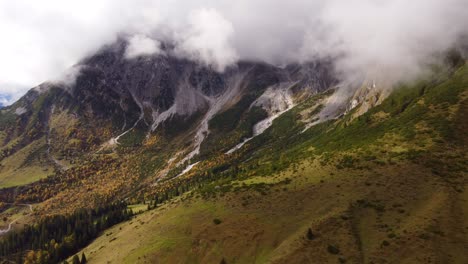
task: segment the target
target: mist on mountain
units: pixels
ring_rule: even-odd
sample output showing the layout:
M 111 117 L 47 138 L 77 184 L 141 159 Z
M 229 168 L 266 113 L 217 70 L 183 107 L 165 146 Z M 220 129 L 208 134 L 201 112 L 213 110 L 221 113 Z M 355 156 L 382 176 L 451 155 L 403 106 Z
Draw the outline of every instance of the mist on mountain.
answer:
M 356 0 L 351 1 L 297 0 L 288 1 L 244 0 L 232 2 L 208 0 L 182 1 L 175 3 L 171 1 L 126 0 L 78 1 L 62 1 L 47 0 L 39 2 L 0 0 L 0 34 L 9 38 L 0 44 L 1 71 L 0 93 L 19 94 L 44 81 L 58 78 L 69 68 L 83 58 L 92 54 L 105 44 L 113 43 L 119 36 L 128 35 L 136 49 L 128 54 L 149 55 L 158 52 L 158 43 L 165 42 L 173 43 L 179 55 L 211 66 L 220 71 L 240 60 L 263 61 L 277 65 L 314 60 L 318 58 L 335 58 L 336 68 L 342 79 L 351 80 L 357 75 L 369 73 L 385 77 L 390 82 L 408 79 L 420 74 L 440 53 L 453 46 L 468 30 L 468 7 L 465 0 L 418 0 L 409 2 L 400 0 L 386 1 Z

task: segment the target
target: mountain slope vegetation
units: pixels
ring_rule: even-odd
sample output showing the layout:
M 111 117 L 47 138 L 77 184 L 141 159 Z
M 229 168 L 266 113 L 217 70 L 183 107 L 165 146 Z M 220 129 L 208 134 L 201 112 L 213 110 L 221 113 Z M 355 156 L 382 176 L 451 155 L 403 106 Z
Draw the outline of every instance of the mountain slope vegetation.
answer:
M 351 121 L 345 119 L 332 121 L 313 128 L 304 135 L 288 137 L 284 145 L 263 143 L 241 165 L 236 175 L 221 178 L 139 215 L 132 221 L 121 224 L 111 229 L 83 250 L 91 262 L 120 261 L 127 263 L 221 263 L 223 259 L 227 263 L 389 263 L 463 263 L 466 257 L 467 227 L 466 128 L 468 68 L 464 66 L 449 75 L 443 74 L 437 79 L 400 87 L 381 105 L 374 108 L 362 116 Z M 293 128 L 287 120 L 296 113 L 292 112 L 277 119 L 266 134 Z M 115 248 L 123 249 L 116 254 Z
M 6 219 L 16 219 L 15 206 L 32 204 L 33 213 L 25 213 L 13 229 L 0 237 L 1 259 L 6 261 L 46 263 L 84 255 L 89 263 L 430 263 L 464 263 L 468 247 L 467 160 L 465 148 L 467 140 L 468 68 L 465 60 L 458 57 L 446 65 L 434 67 L 432 73 L 413 82 L 400 84 L 384 96 L 383 88 L 363 82 L 364 96 L 355 96 L 356 101 L 345 101 L 325 118 L 321 114 L 339 89 L 329 62 L 318 62 L 281 68 L 261 63 L 243 62 L 221 74 L 190 61 L 169 56 L 124 60 L 125 42 L 117 42 L 80 63 L 81 72 L 74 87 L 58 83 L 47 83 L 35 88 L 13 105 L 0 110 L 0 215 Z M 45 227 L 54 227 L 61 232 L 48 233 Z M 29 241 L 20 247 L 18 241 Z

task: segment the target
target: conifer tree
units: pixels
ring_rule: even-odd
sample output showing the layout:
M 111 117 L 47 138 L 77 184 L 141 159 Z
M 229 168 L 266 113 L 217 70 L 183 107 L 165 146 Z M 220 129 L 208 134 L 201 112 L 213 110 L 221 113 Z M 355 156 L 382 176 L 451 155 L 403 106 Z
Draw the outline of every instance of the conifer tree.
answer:
M 310 227 L 307 232 L 307 238 L 308 240 L 312 240 L 316 237 L 315 236 L 312 231 Z
M 86 256 L 85 255 L 83 251 L 81 258 L 81 264 L 86 264 L 87 262 Z
M 80 261 L 78 256 L 76 255 L 74 255 L 72 259 L 72 264 L 80 264 Z

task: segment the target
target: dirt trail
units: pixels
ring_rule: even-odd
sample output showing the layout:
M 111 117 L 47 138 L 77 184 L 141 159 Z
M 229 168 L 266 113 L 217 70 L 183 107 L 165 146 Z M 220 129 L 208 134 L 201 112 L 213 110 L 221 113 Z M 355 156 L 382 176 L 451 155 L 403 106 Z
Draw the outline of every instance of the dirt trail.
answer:
M 23 218 L 25 216 L 22 216 L 15 219 L 8 224 L 8 228 L 6 229 L 0 229 L 0 236 L 5 234 L 12 230 L 12 226 L 13 224 Z M 17 204 L 7 203 L 7 204 L 19 206 L 24 206 L 29 208 L 30 212 L 31 213 L 27 215 L 29 215 L 33 213 L 33 209 L 31 204 Z

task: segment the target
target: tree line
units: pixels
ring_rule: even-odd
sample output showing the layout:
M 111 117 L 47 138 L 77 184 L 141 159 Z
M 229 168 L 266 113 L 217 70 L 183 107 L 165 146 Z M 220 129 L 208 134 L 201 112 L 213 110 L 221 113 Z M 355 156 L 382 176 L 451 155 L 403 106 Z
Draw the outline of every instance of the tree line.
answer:
M 21 230 L 13 230 L 0 240 L 0 258 L 18 263 L 57 263 L 76 253 L 94 239 L 104 230 L 116 224 L 129 219 L 133 216 L 133 212 L 127 208 L 127 204 L 123 202 L 119 202 L 94 209 L 80 209 L 69 215 L 56 215 L 46 217 L 35 224 L 26 226 Z

